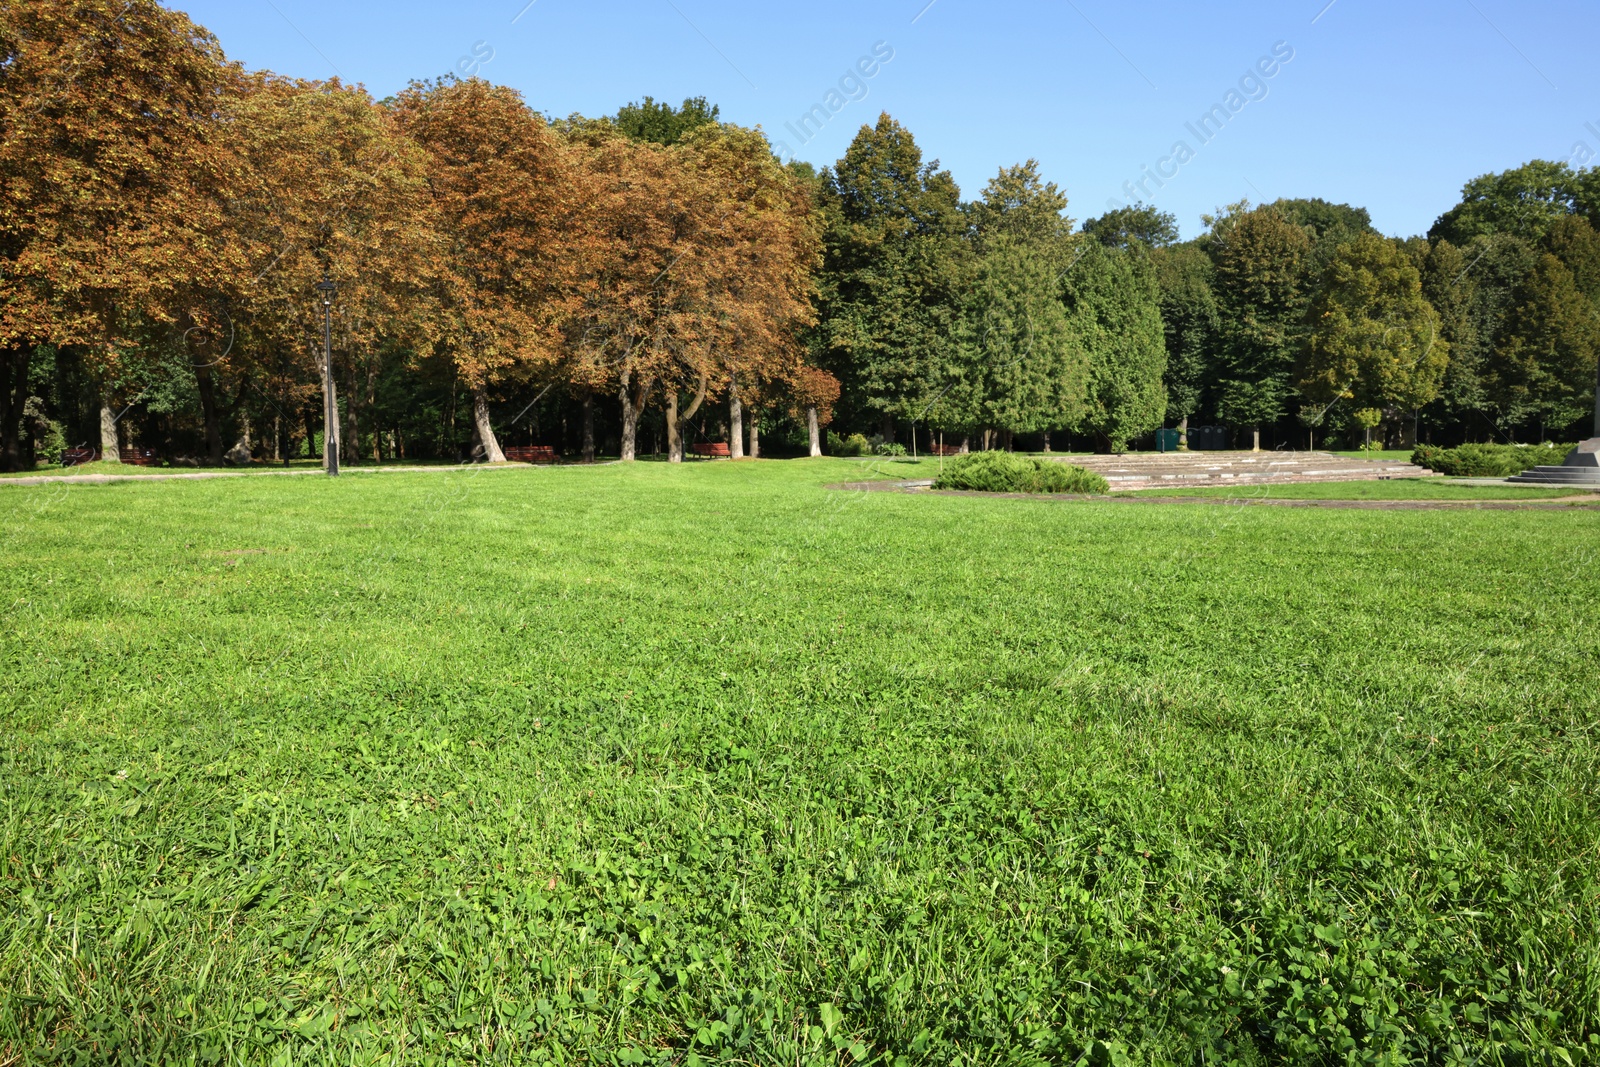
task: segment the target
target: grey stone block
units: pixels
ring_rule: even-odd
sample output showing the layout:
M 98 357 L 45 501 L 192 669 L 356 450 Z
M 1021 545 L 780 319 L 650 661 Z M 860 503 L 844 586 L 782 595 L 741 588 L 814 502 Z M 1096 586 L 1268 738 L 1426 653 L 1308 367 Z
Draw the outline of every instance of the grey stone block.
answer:
M 1563 465 L 1569 467 L 1600 467 L 1600 437 L 1583 440 L 1566 457 Z

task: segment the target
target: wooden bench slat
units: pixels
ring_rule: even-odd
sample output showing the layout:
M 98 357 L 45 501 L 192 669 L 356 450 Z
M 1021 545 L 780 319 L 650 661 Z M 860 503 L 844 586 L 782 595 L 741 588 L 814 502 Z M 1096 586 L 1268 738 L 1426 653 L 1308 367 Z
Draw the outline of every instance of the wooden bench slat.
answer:
M 533 463 L 559 463 L 559 455 L 553 446 L 510 446 L 503 449 L 507 461 Z

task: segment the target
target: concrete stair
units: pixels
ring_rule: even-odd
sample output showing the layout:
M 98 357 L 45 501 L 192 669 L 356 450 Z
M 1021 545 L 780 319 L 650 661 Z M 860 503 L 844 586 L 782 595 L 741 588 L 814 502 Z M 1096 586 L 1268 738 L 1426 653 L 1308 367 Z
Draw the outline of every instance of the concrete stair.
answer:
M 1600 438 L 1592 438 L 1579 443 L 1569 454 L 1563 465 L 1534 467 L 1508 479 L 1510 483 L 1521 484 L 1559 486 L 1569 486 L 1600 489 Z
M 1570 486 L 1600 490 L 1600 468 L 1571 466 L 1539 466 L 1507 479 L 1508 483 L 1519 484 L 1557 486 Z
M 1352 459 L 1323 452 L 1268 452 L 1230 451 L 1222 452 L 1186 452 L 1114 456 L 1060 456 L 1059 461 L 1085 467 L 1104 476 L 1114 491 L 1156 488 L 1207 487 L 1238 485 L 1287 484 L 1436 477 L 1436 473 L 1409 463 Z

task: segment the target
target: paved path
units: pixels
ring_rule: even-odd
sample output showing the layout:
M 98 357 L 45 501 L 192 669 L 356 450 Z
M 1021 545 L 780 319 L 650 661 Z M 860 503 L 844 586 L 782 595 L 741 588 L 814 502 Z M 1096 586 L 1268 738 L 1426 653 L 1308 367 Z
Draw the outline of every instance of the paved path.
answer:
M 50 484 L 108 484 L 118 482 L 135 482 L 252 477 L 326 475 L 321 468 L 175 472 L 171 473 L 128 475 L 96 473 L 92 474 L 0 477 L 0 486 L 14 485 L 31 486 Z M 537 465 L 520 463 L 501 464 L 468 464 L 417 466 L 347 466 L 341 468 L 341 475 L 399 472 L 453 472 L 529 469 Z
M 1205 497 L 1147 496 L 1131 493 L 1108 495 L 995 493 L 932 489 L 929 481 L 899 482 L 886 480 L 835 484 L 826 487 L 833 490 L 926 493 L 950 496 L 970 496 L 1069 502 L 1091 502 L 1150 505 L 1190 505 L 1257 506 L 1370 510 L 1556 510 L 1600 504 L 1600 495 L 1575 496 L 1557 499 L 1527 500 L 1349 500 L 1209 496 Z

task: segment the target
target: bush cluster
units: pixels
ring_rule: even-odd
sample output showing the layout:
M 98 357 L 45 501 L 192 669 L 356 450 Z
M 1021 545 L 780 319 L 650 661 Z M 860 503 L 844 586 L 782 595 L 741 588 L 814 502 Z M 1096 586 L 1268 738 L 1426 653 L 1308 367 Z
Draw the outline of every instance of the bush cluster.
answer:
M 1539 465 L 1561 465 L 1573 446 L 1564 444 L 1523 445 L 1470 443 L 1455 448 L 1445 449 L 1429 445 L 1419 445 L 1412 454 L 1412 463 L 1446 475 L 1470 477 L 1510 477 Z
M 935 482 L 935 488 L 990 492 L 1061 493 L 1080 493 L 1103 494 L 1110 490 L 1104 477 L 1078 466 L 1026 457 L 1005 451 L 984 451 L 956 457 L 945 464 L 942 472 Z
M 827 450 L 830 455 L 841 457 L 858 457 L 871 455 L 871 446 L 868 440 L 864 435 L 857 433 L 842 437 L 836 433 L 830 430 L 827 435 Z

